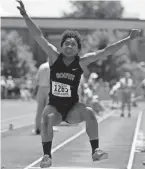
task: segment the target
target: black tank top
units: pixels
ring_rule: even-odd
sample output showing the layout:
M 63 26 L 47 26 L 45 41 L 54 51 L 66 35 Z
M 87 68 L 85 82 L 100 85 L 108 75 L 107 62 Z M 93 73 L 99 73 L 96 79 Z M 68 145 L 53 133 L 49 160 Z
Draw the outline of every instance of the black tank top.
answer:
M 67 66 L 63 61 L 63 54 L 60 54 L 57 59 L 51 67 L 50 65 L 50 86 L 49 101 L 55 103 L 59 103 L 62 101 L 67 103 L 72 102 L 76 102 L 79 100 L 78 93 L 78 88 L 83 71 L 79 64 L 79 56 L 75 56 L 77 57 Z

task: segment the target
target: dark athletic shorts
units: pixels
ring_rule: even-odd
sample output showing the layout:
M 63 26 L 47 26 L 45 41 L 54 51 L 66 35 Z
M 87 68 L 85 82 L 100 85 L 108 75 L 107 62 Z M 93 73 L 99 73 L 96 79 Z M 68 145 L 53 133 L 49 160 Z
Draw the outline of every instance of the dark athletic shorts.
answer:
M 64 101 L 55 101 L 49 100 L 48 106 L 49 105 L 54 106 L 57 110 L 62 116 L 62 121 L 66 121 L 67 123 L 66 118 L 68 113 L 72 108 L 78 101 L 70 101 L 72 102 L 68 101 L 70 102 Z

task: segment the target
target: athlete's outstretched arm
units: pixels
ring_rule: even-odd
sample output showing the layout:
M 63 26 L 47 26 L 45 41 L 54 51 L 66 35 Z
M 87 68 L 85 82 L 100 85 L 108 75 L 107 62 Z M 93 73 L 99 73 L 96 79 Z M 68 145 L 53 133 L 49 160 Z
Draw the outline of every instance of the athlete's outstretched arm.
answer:
M 56 58 L 58 55 L 57 48 L 48 42 L 44 37 L 41 30 L 40 29 L 32 20 L 28 15 L 26 12 L 23 2 L 20 0 L 16 0 L 19 4 L 19 6 L 17 8 L 19 9 L 20 13 L 23 17 L 30 32 L 33 37 L 42 48 L 46 53 L 47 55 L 48 53 L 48 57 L 51 57 L 50 51 L 51 52 L 54 54 L 54 58 L 56 54 Z
M 121 47 L 127 43 L 128 43 L 129 40 L 132 40 L 140 36 L 141 36 L 141 30 L 136 29 L 132 29 L 130 35 L 127 37 L 123 39 L 112 44 L 101 50 L 96 51 L 96 52 L 87 53 L 84 55 L 85 56 L 81 58 L 81 62 L 85 64 L 86 65 L 87 65 L 98 60 L 98 59 L 102 59 L 110 55 L 111 55 L 121 48 Z

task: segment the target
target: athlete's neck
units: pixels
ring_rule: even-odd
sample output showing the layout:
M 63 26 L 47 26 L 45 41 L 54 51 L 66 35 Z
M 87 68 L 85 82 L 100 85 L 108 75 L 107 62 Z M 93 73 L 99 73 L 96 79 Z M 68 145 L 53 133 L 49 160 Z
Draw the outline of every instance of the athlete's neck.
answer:
M 75 57 L 68 58 L 64 57 L 62 58 L 64 63 L 67 65 L 68 65 L 74 61 Z
M 68 65 L 76 59 L 77 55 L 69 57 L 66 57 L 63 53 L 62 58 L 64 62 L 64 63 Z
M 64 54 L 62 54 L 62 58 L 65 60 L 70 60 L 70 61 L 75 59 L 77 55 L 71 56 L 69 56 L 69 57 Z
M 67 57 L 63 56 L 63 60 L 70 62 L 74 60 L 76 57 L 77 56 L 71 57 Z

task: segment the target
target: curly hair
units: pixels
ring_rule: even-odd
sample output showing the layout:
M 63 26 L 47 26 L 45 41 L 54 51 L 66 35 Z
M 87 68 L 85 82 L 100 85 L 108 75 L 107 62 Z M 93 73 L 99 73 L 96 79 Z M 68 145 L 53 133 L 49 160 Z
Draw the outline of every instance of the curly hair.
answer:
M 62 48 L 63 44 L 67 38 L 74 38 L 77 42 L 79 50 L 81 50 L 82 45 L 81 44 L 81 38 L 79 33 L 77 32 L 79 31 L 68 30 L 64 31 L 64 33 L 62 34 L 61 45 Z

